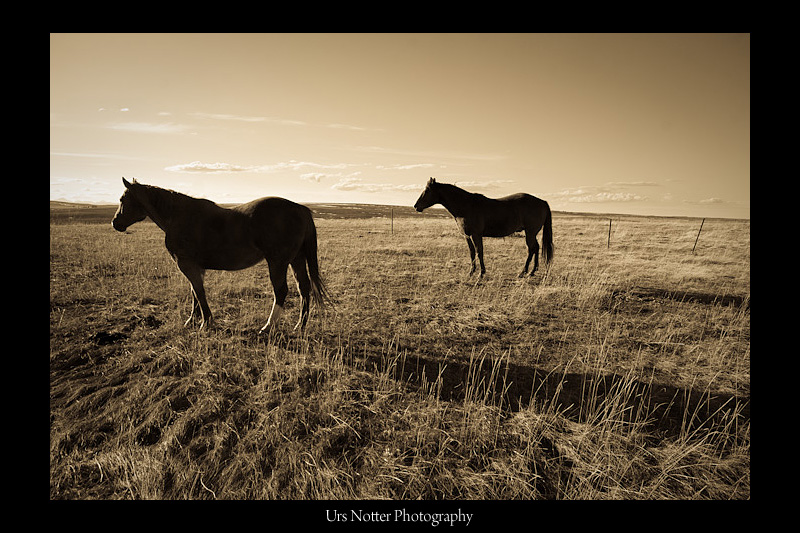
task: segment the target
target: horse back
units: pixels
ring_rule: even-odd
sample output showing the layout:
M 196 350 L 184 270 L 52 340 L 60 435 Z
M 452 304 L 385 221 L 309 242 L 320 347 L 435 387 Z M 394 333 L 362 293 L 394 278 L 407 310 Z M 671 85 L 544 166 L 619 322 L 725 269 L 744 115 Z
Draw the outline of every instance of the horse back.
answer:
M 249 227 L 255 244 L 261 249 L 281 251 L 286 250 L 296 251 L 310 233 L 315 231 L 311 210 L 305 206 L 280 197 L 265 197 L 234 207 L 232 210 L 242 214 L 248 219 Z
M 295 223 L 299 221 L 305 222 L 312 219 L 311 210 L 305 206 L 280 197 L 264 197 L 232 208 L 231 210 L 242 214 L 248 218 L 254 223 L 259 224 L 269 223 L 280 224 L 286 224 Z
M 547 203 L 527 193 L 517 193 L 505 197 L 494 199 L 487 198 L 484 204 L 484 208 L 480 210 L 483 214 L 483 235 L 490 237 L 503 237 L 519 231 L 531 229 L 537 231 L 544 222 Z

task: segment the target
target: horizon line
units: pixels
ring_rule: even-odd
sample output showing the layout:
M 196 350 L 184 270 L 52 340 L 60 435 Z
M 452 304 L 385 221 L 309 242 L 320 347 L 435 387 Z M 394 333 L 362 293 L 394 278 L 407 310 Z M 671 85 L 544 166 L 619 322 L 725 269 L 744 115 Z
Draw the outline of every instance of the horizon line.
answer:
M 606 212 L 568 211 L 553 209 L 552 213 L 561 215 L 605 218 L 616 217 L 670 218 L 691 219 L 714 219 L 734 221 L 751 221 L 750 217 L 745 218 L 737 217 L 713 216 L 678 215 L 634 214 Z M 302 205 L 311 206 L 317 205 L 320 206 L 328 205 L 335 206 L 367 206 L 392 208 L 396 207 L 413 209 L 413 206 L 401 204 L 368 203 L 360 202 L 296 202 Z M 79 202 L 62 199 L 51 199 L 50 203 L 68 204 L 74 206 L 97 207 L 113 207 L 118 205 L 118 203 L 93 202 Z M 242 203 L 216 203 L 223 207 L 240 205 Z M 448 212 L 444 207 L 432 207 L 428 208 Z M 425 213 L 418 213 L 422 215 Z

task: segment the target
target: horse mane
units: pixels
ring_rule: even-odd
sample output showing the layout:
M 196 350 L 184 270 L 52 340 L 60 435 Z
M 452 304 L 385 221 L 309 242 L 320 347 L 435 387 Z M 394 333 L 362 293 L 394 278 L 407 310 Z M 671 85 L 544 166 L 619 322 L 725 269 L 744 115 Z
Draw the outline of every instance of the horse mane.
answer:
M 140 202 L 144 204 L 149 212 L 148 213 L 157 225 L 161 226 L 160 222 L 156 221 L 157 217 L 162 223 L 167 222 L 172 219 L 174 215 L 192 207 L 211 208 L 215 207 L 220 208 L 216 203 L 206 199 L 195 198 L 173 190 L 145 184 L 134 182 L 131 187 L 136 187 L 135 192 Z
M 208 199 L 197 198 L 172 190 L 150 185 L 139 183 L 134 184 L 137 185 L 145 191 L 148 199 L 156 210 L 160 211 L 165 208 L 170 209 L 179 208 L 182 204 L 198 202 L 209 204 L 218 205 Z
M 437 187 L 441 187 L 445 188 L 450 192 L 454 192 L 458 195 L 465 197 L 470 197 L 487 198 L 485 195 L 478 193 L 471 192 L 461 188 L 453 184 L 437 182 L 433 182 Z

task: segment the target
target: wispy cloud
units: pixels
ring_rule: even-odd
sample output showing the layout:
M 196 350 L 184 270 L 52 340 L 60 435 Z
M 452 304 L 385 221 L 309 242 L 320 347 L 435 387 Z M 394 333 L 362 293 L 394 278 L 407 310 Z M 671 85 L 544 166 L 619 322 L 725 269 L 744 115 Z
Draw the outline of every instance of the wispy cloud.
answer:
M 338 129 L 354 131 L 384 131 L 381 129 L 377 129 L 345 124 L 335 123 L 329 123 L 323 127 L 334 129 Z
M 300 175 L 300 178 L 307 181 L 311 181 L 319 183 L 324 179 L 347 179 L 354 178 L 362 173 L 360 171 L 350 173 L 346 174 L 341 172 L 335 173 L 317 172 L 305 173 Z
M 648 196 L 634 192 L 628 192 L 628 188 L 658 187 L 659 183 L 642 181 L 636 181 L 634 182 L 608 182 L 603 185 L 597 186 L 584 186 L 573 189 L 565 189 L 561 191 L 548 194 L 547 198 L 557 201 L 559 200 L 571 203 L 608 203 L 641 201 L 648 200 Z
M 189 132 L 191 128 L 185 125 L 170 122 L 164 123 L 132 122 L 122 122 L 109 125 L 108 127 L 113 130 L 140 133 L 173 134 L 181 134 Z
M 507 156 L 499 154 L 484 154 L 467 152 L 449 151 L 437 151 L 415 150 L 400 149 L 375 146 L 356 146 L 352 149 L 361 152 L 379 154 L 387 154 L 409 156 L 422 159 L 443 159 L 477 161 L 498 161 L 507 159 Z
M 405 184 L 387 183 L 376 180 L 367 181 L 362 176 L 364 170 L 352 170 L 358 167 L 364 168 L 368 166 L 362 163 L 320 163 L 305 161 L 289 160 L 289 161 L 260 165 L 244 165 L 221 162 L 208 163 L 199 161 L 168 166 L 163 170 L 179 173 L 192 173 L 223 174 L 245 172 L 255 173 L 298 172 L 298 178 L 307 181 L 317 183 L 336 181 L 329 187 L 336 190 L 374 193 L 392 191 L 418 191 L 424 188 L 424 180 L 414 184 Z M 457 181 L 455 184 L 473 191 L 491 191 L 515 181 L 511 180 L 479 180 L 477 181 Z M 373 167 L 375 172 L 385 170 L 409 170 L 439 166 L 427 163 L 392 165 L 380 165 Z
M 314 124 L 301 120 L 281 118 L 280 117 L 262 116 L 238 115 L 222 113 L 216 113 L 194 112 L 189 115 L 196 118 L 209 120 L 232 121 L 252 123 L 265 123 L 289 126 L 312 126 L 353 131 L 383 131 L 379 130 L 355 125 L 339 123 Z
M 630 193 L 625 193 L 619 192 L 615 193 L 605 192 L 600 192 L 596 193 L 571 195 L 566 200 L 573 203 L 589 203 L 630 202 L 647 200 L 649 197 Z
M 143 160 L 147 158 L 141 156 L 135 156 L 112 153 L 73 152 L 50 152 L 50 157 L 71 157 L 75 158 L 98 159 L 127 160 Z
M 514 183 L 514 180 L 488 180 L 486 181 L 457 181 L 453 183 L 457 186 L 469 190 L 472 192 L 489 191 L 495 190 L 505 185 Z
M 422 185 L 404 185 L 368 182 L 363 181 L 363 179 L 356 177 L 346 177 L 331 186 L 331 189 L 346 191 L 353 191 L 369 193 L 375 193 L 391 191 L 418 191 L 422 189 Z
M 307 125 L 307 122 L 298 120 L 286 119 L 274 117 L 238 115 L 218 113 L 210 113 L 196 112 L 189 115 L 198 118 L 211 120 L 232 121 L 254 123 L 270 123 L 293 126 L 302 126 Z
M 607 182 L 603 187 L 619 187 L 623 188 L 628 187 L 657 187 L 661 185 L 657 182 L 637 181 L 633 182 Z
M 267 172 L 287 169 L 294 170 L 298 170 L 306 168 L 325 169 L 345 169 L 349 167 L 360 166 L 356 164 L 345 163 L 323 164 L 312 162 L 291 160 L 287 162 L 281 162 L 270 165 L 264 165 L 260 167 L 261 171 Z
M 190 163 L 173 165 L 164 168 L 165 170 L 173 172 L 194 173 L 221 173 L 244 172 L 266 173 L 284 170 L 298 170 L 311 168 L 318 169 L 344 169 L 358 165 L 344 163 L 334 164 L 322 164 L 311 162 L 291 160 L 290 161 L 264 165 L 239 165 L 221 162 L 209 163 L 205 163 L 198 161 L 194 161 Z
M 166 167 L 163 169 L 172 172 L 195 173 L 227 173 L 249 171 L 253 171 L 254 167 L 236 165 L 218 162 L 214 163 L 203 163 L 199 161 L 195 161 L 187 164 L 180 164 Z
M 714 197 L 702 200 L 699 201 L 700 204 L 721 204 L 725 203 L 725 201 L 719 198 Z
M 417 164 L 393 165 L 377 165 L 375 168 L 379 170 L 408 170 L 420 168 L 431 168 L 437 166 L 430 163 L 419 163 Z

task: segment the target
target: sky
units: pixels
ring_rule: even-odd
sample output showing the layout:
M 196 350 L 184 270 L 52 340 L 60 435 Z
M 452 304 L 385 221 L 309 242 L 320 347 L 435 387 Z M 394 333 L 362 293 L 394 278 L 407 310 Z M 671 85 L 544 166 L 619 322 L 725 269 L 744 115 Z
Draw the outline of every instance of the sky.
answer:
M 413 205 L 430 177 L 494 198 L 522 191 L 546 200 L 555 211 L 675 216 L 750 218 L 750 34 L 50 34 L 50 200 L 115 204 L 124 190 L 121 176 L 225 204 L 240 203 L 264 196 L 281 196 L 300 203 L 356 203 Z

